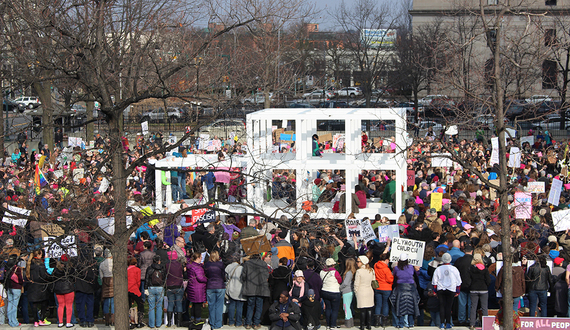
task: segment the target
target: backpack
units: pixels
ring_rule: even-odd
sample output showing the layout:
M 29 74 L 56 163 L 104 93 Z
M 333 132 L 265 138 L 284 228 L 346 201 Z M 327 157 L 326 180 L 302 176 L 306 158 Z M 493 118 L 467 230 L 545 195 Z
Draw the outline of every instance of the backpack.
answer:
M 164 285 L 164 273 L 162 269 L 160 270 L 156 270 L 156 269 L 152 272 L 150 280 L 150 286 L 160 287 Z

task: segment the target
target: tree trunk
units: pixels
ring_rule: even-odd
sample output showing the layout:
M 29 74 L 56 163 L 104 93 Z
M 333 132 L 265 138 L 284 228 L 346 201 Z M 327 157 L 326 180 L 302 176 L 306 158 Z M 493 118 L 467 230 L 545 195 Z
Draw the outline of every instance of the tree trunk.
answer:
M 89 141 L 94 140 L 94 123 L 90 123 L 86 125 L 86 143 L 89 143 Z M 86 113 L 88 123 L 89 121 L 94 119 L 93 113 L 94 109 L 94 101 L 90 101 L 86 102 Z
M 122 131 L 120 128 L 122 123 L 122 112 L 119 112 L 117 116 L 113 116 L 108 119 L 110 139 L 110 146 L 112 170 L 113 175 L 111 179 L 112 181 L 115 204 L 114 208 L 115 212 L 115 233 L 113 237 L 113 245 L 111 249 L 113 254 L 114 293 L 115 309 L 115 330 L 129 330 L 129 315 L 127 265 L 127 245 L 130 234 L 126 224 L 126 203 L 127 199 L 125 187 L 126 185 L 126 176 L 124 172 L 123 155 L 123 150 L 121 141 Z
M 4 156 L 5 144 L 4 146 L 5 135 L 4 137 L 5 132 L 4 125 L 5 119 L 4 121 L 4 116 L 8 116 L 8 112 L 3 105 L 1 110 L 0 111 L 0 122 L 1 120 L 0 127 L 0 151 L 1 153 L 0 158 L 3 158 Z
M 48 144 L 49 150 L 53 150 L 54 146 L 54 132 L 53 111 L 53 107 L 51 93 L 51 82 L 45 81 L 43 82 L 36 82 L 33 84 L 35 89 L 38 94 L 41 103 L 42 111 L 42 122 L 41 124 L 43 128 L 42 133 L 43 139 L 42 137 L 43 144 Z M 39 149 L 38 150 L 42 148 L 38 145 Z

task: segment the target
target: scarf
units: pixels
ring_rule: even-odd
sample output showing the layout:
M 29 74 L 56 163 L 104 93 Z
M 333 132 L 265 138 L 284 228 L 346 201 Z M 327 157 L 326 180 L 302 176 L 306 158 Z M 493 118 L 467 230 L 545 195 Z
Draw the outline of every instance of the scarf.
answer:
M 304 281 L 300 284 L 296 281 L 294 281 L 293 286 L 291 289 L 289 293 L 290 297 L 293 297 L 292 292 L 293 294 L 293 287 L 295 286 L 300 287 L 299 298 L 303 297 L 304 295 L 305 285 L 305 281 Z M 301 306 L 301 303 L 298 303 L 299 306 Z

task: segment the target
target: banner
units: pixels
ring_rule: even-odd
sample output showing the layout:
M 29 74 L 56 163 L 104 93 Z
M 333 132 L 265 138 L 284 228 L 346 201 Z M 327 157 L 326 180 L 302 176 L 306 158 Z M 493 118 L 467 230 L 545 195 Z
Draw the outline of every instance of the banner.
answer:
M 25 226 L 27 222 L 27 219 L 23 218 L 19 218 L 18 215 L 13 214 L 11 213 L 5 212 L 2 222 L 22 227 L 26 227 Z M 26 217 L 30 215 L 30 210 L 27 210 L 9 205 L 8 204 L 7 209 L 12 212 Z
M 559 204 L 559 200 L 562 189 L 562 181 L 555 178 L 554 178 L 552 182 L 548 198 L 548 203 L 553 204 L 551 205 L 558 206 Z
M 565 231 L 569 229 L 570 229 L 570 210 L 560 210 L 562 211 L 557 211 L 551 213 L 554 226 L 556 232 Z
M 211 210 L 207 208 L 203 208 L 199 209 L 196 209 L 192 210 L 191 225 L 193 225 L 197 223 L 205 223 L 214 222 L 215 220 L 215 211 Z
M 415 184 L 415 171 L 413 170 L 407 170 L 407 186 L 414 186 Z
M 435 208 L 437 210 L 435 211 L 441 212 L 442 210 L 442 205 L 443 193 L 431 193 L 430 196 L 431 200 L 430 205 L 431 208 Z
M 545 182 L 541 181 L 536 181 L 534 182 L 527 182 L 527 192 L 534 193 L 545 193 Z
M 394 238 L 392 241 L 392 248 L 390 252 L 390 262 L 397 262 L 399 258 L 402 253 L 407 253 L 408 257 L 409 264 L 413 266 L 417 266 L 421 267 L 423 263 L 423 259 L 425 246 L 425 242 L 410 239 L 398 238 Z
M 515 218 L 518 219 L 530 219 L 532 216 L 532 197 L 531 193 L 525 192 L 516 192 L 514 196 Z
M 521 323 L 521 328 L 518 330 L 541 330 L 562 329 L 566 329 L 570 328 L 570 319 L 566 318 L 538 317 L 520 317 Z M 493 325 L 495 321 L 495 316 L 482 316 L 482 330 L 494 330 L 495 328 Z
M 453 163 L 451 159 L 442 156 L 446 156 L 449 157 L 452 155 L 448 154 L 432 154 L 432 156 L 431 163 L 432 167 L 452 167 Z
M 493 137 L 495 138 L 491 138 L 492 147 L 492 151 L 491 155 L 490 162 L 489 162 L 491 166 L 494 164 L 498 164 L 499 162 L 499 146 L 498 137 Z
M 380 242 L 384 242 L 388 241 L 388 237 L 392 242 L 394 238 L 399 238 L 399 226 L 397 225 L 385 225 L 383 226 L 379 226 L 378 229 L 379 240 Z
M 69 235 L 64 237 L 59 237 L 49 236 L 43 238 L 44 244 L 44 250 L 47 256 L 45 257 L 59 259 L 64 253 L 71 257 L 77 257 L 78 255 L 77 251 L 76 238 L 74 235 Z

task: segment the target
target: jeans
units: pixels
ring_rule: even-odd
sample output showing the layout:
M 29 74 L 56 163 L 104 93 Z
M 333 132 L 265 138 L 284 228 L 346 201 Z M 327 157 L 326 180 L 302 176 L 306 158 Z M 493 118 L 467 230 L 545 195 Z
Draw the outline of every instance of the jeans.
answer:
M 259 296 L 247 296 L 247 302 L 246 325 L 260 325 L 263 305 L 263 297 Z M 253 313 L 255 308 L 255 314 Z
M 547 291 L 543 291 L 531 290 L 529 292 L 529 299 L 530 317 L 534 317 L 535 313 L 537 309 L 537 304 L 539 301 L 541 310 L 540 314 L 540 317 L 547 317 Z
M 481 304 L 482 316 L 488 316 L 488 292 L 471 292 L 470 295 L 471 300 L 470 319 L 470 326 L 475 326 L 477 318 L 477 312 L 478 302 L 482 303 Z
M 333 293 L 335 292 L 322 291 L 321 296 L 325 304 L 325 310 L 326 322 L 328 327 L 336 327 L 337 323 L 337 319 L 340 306 L 340 300 L 341 296 L 340 292 Z
M 149 296 L 148 294 L 149 314 L 149 322 L 148 326 L 151 328 L 157 327 L 158 329 L 162 324 L 163 311 L 162 307 L 163 305 L 164 291 L 164 287 L 148 287 Z
M 8 303 L 7 310 L 8 322 L 11 327 L 19 327 L 19 322 L 17 318 L 18 305 L 20 298 L 22 292 L 21 289 L 8 289 L 7 292 L 8 300 L 7 305 Z
M 520 298 L 522 297 L 515 297 L 517 298 L 513 298 L 513 309 L 514 311 L 518 311 L 519 307 L 519 305 L 522 299 Z
M 29 312 L 28 308 L 29 306 L 29 302 L 27 296 L 27 291 L 26 289 L 22 295 L 21 293 L 19 304 L 20 309 L 21 307 L 21 311 L 23 318 L 23 322 L 24 324 L 28 324 L 30 323 L 29 316 Z
M 431 320 L 430 322 L 430 326 L 440 327 L 441 324 L 440 313 L 439 311 L 431 310 L 430 311 L 430 316 Z
M 225 293 L 225 289 L 207 289 L 207 297 L 209 313 L 209 320 L 210 324 L 213 329 L 220 329 L 223 325 L 222 319 L 224 300 Z
M 374 290 L 375 302 L 375 310 L 374 314 L 377 315 L 388 316 L 389 314 L 389 301 L 388 299 L 391 293 L 391 291 L 385 290 Z
M 103 305 L 103 310 L 104 314 L 110 314 L 108 313 L 114 314 L 114 297 L 110 297 L 112 298 L 104 298 Z
M 466 311 L 470 311 L 471 307 L 471 303 L 470 294 L 466 292 L 462 291 L 460 291 L 458 298 L 458 319 L 459 323 L 464 323 L 468 321 L 468 312 Z
M 179 172 L 178 175 L 178 185 L 182 192 L 181 199 L 188 198 L 187 192 L 186 189 L 186 173 L 184 172 Z
M 242 327 L 243 321 L 242 323 L 244 301 L 234 300 L 230 298 L 229 300 L 228 309 L 228 325 L 234 325 L 238 327 Z
M 177 184 L 173 184 L 171 185 L 172 193 L 172 198 L 173 202 L 182 199 L 183 193 L 183 192 L 179 185 Z
M 85 293 L 76 291 L 75 301 L 75 305 L 80 323 L 94 323 L 94 302 L 95 298 L 93 293 Z
M 168 305 L 167 311 L 170 312 L 182 313 L 183 311 L 183 299 L 184 291 L 183 286 L 179 288 L 171 289 L 167 289 Z
M 398 318 L 398 327 L 401 328 L 403 327 L 408 328 L 410 327 L 409 316 L 411 315 L 404 315 L 399 317 Z
M 141 279 L 141 287 L 140 285 L 141 299 L 144 301 L 142 302 L 146 302 L 145 287 L 145 280 Z
M 353 292 L 348 292 L 350 293 L 346 293 L 342 294 L 343 302 L 343 308 L 345 315 L 345 320 L 348 320 L 353 318 L 351 305 L 352 305 L 354 294 Z

